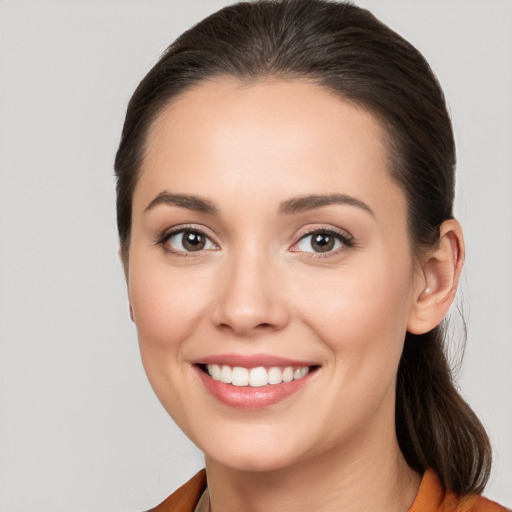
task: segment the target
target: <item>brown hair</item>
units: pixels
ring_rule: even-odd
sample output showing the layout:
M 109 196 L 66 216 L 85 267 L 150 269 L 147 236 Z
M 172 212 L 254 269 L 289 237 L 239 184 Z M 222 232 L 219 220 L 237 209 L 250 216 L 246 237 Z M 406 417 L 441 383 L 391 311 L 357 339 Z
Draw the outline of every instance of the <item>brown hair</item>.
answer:
M 121 247 L 126 264 L 130 237 L 132 198 L 145 148 L 148 130 L 163 108 L 177 96 L 202 81 L 220 76 L 230 76 L 248 82 L 268 77 L 309 80 L 371 111 L 385 127 L 389 136 L 390 173 L 403 189 L 408 201 L 409 229 L 411 240 L 417 252 L 433 247 L 438 243 L 440 224 L 453 216 L 455 153 L 453 133 L 442 90 L 428 64 L 415 48 L 368 12 L 349 3 L 339 3 L 326 0 L 264 0 L 231 5 L 213 14 L 180 36 L 166 51 L 138 86 L 129 103 L 115 165 L 117 180 L 117 216 Z M 436 471 L 444 486 L 460 494 L 482 491 L 490 474 L 491 448 L 485 430 L 471 409 L 456 390 L 445 354 L 443 327 L 439 326 L 426 334 L 414 335 L 407 333 L 398 371 L 396 395 L 396 431 L 400 447 L 410 467 L 421 473 L 429 466 Z

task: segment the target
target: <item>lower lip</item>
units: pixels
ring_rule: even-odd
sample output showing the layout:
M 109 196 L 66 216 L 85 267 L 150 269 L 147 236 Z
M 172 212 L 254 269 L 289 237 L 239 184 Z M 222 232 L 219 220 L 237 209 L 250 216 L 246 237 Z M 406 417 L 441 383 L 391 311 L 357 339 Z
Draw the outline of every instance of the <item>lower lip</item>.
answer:
M 312 373 L 308 373 L 305 377 L 285 383 L 258 387 L 242 386 L 235 386 L 214 380 L 210 375 L 206 373 L 200 368 L 196 366 L 196 370 L 202 382 L 208 391 L 219 401 L 229 406 L 244 409 L 258 409 L 270 406 L 283 400 L 299 391 L 307 382 Z

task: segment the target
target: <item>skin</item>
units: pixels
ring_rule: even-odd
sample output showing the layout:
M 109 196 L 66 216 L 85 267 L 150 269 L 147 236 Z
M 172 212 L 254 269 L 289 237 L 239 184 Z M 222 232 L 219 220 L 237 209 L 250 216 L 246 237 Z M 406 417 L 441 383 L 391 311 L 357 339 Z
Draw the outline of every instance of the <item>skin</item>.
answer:
M 396 373 L 406 331 L 422 333 L 441 322 L 453 298 L 464 254 L 460 227 L 454 220 L 443 224 L 440 245 L 418 261 L 407 232 L 407 198 L 388 172 L 384 130 L 372 115 L 315 85 L 298 81 L 264 81 L 249 85 L 226 79 L 200 84 L 166 107 L 150 129 L 146 154 L 134 194 L 131 242 L 126 265 L 129 299 L 138 332 L 143 364 L 152 386 L 165 408 L 187 435 L 205 454 L 212 511 L 327 510 L 407 510 L 416 495 L 420 479 L 406 464 L 397 445 L 394 423 Z M 256 410 L 235 409 L 220 402 L 206 391 L 192 363 L 203 357 L 227 353 L 273 355 L 316 362 L 319 368 L 299 392 L 274 405 Z M 364 204 L 330 204 L 302 211 L 282 213 L 282 204 L 292 198 L 335 193 L 349 196 Z M 161 233 L 184 226 L 202 231 L 209 239 L 203 251 L 186 252 L 177 237 L 163 242 Z M 217 213 L 203 212 L 173 204 L 148 205 L 162 192 L 200 196 L 217 209 Z M 320 229 L 331 229 L 352 240 L 352 245 L 340 242 L 330 253 L 316 253 L 306 233 Z

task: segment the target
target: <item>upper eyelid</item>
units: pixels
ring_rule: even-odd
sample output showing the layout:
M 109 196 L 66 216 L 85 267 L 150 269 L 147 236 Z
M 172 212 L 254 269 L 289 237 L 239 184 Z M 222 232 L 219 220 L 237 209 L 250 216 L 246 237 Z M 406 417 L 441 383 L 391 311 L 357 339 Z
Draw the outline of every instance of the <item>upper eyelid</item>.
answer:
M 336 235 L 346 240 L 352 241 L 354 237 L 347 231 L 343 229 L 339 228 L 324 226 L 320 226 L 312 228 L 304 229 L 304 231 L 300 231 L 297 235 L 297 241 L 302 239 L 307 236 L 317 233 L 322 232 L 326 232 L 331 234 Z
M 209 238 L 213 238 L 209 231 L 205 226 L 200 226 L 192 224 L 178 224 L 178 225 L 167 228 L 159 232 L 159 236 L 167 237 L 186 231 L 191 231 L 198 232 L 208 237 Z

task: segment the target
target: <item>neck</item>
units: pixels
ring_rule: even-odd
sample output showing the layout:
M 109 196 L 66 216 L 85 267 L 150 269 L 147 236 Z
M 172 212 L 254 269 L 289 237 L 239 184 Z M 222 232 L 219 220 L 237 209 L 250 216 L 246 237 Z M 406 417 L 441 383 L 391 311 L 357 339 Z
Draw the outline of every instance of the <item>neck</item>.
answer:
M 392 434 L 385 439 L 380 435 L 373 439 L 357 445 L 363 449 L 335 449 L 285 468 L 267 472 L 239 471 L 206 458 L 206 464 L 212 512 L 266 512 L 276 510 L 283 512 L 295 512 L 299 510 L 314 510 L 318 512 L 332 512 L 342 510 L 346 512 L 359 512 L 363 510 L 378 510 L 382 512 L 406 512 L 415 498 L 420 482 L 420 476 L 408 467 L 399 449 L 393 425 Z

